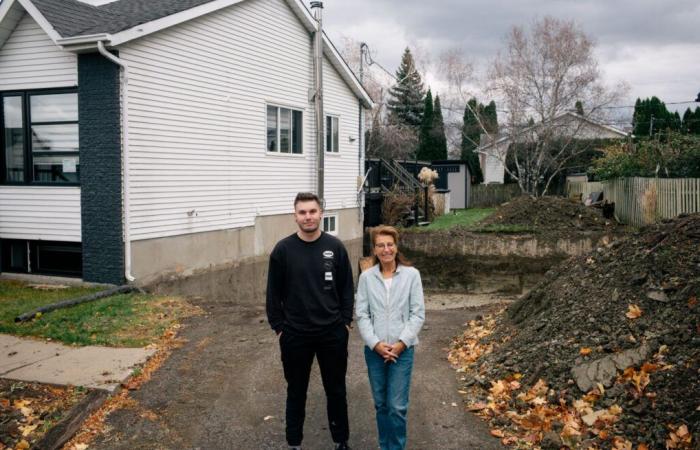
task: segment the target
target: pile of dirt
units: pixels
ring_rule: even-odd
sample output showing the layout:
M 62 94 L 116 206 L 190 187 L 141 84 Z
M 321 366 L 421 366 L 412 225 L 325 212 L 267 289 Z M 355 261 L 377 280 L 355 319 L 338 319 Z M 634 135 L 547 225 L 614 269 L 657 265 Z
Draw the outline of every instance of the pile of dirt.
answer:
M 518 226 L 536 231 L 561 231 L 566 230 L 589 231 L 604 231 L 613 230 L 617 225 L 614 219 L 606 219 L 603 215 L 601 210 L 585 206 L 578 201 L 561 197 L 545 197 L 535 198 L 527 195 L 523 195 L 499 206 L 493 214 L 478 224 L 482 226 L 496 226 L 501 225 Z
M 700 214 L 692 214 L 643 229 L 583 256 L 571 258 L 548 272 L 543 282 L 506 310 L 498 320 L 475 322 L 454 344 L 449 358 L 465 372 L 464 384 L 478 407 L 472 408 L 518 440 L 516 429 L 529 431 L 530 440 L 551 448 L 626 448 L 630 442 L 636 448 L 673 448 L 700 449 L 700 232 Z

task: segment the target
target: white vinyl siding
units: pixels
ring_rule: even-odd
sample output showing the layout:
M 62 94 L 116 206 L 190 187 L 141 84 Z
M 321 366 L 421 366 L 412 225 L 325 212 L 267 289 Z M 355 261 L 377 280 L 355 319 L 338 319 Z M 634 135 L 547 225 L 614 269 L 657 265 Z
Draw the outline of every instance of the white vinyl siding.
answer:
M 118 49 L 130 67 L 129 90 L 130 188 L 131 238 L 136 240 L 254 225 L 256 216 L 291 213 L 293 199 L 297 192 L 315 190 L 316 182 L 313 104 L 308 101 L 308 90 L 313 85 L 311 37 L 283 0 L 250 0 L 126 44 Z M 267 104 L 301 111 L 303 115 L 303 155 L 266 152 Z M 326 171 L 327 202 L 339 206 L 342 200 L 350 201 L 345 207 L 355 207 L 355 176 L 357 172 L 357 140 L 346 158 L 338 158 Z M 341 114 L 350 114 L 341 127 L 341 151 L 349 133 L 357 135 L 358 101 L 327 61 L 325 101 Z
M 325 189 L 326 209 L 337 209 L 357 207 L 357 178 L 363 171 L 363 160 L 361 166 L 358 165 L 358 154 L 360 146 L 360 135 L 358 137 L 359 101 L 331 64 L 326 60 L 324 66 L 324 109 L 327 114 L 338 118 L 339 128 L 339 153 L 326 153 L 325 164 Z M 350 137 L 354 138 L 354 142 L 350 142 Z
M 11 35 L 0 49 L 0 91 L 17 90 L 23 90 L 58 87 L 71 87 L 77 85 L 77 55 L 61 50 L 26 12 Z
M 0 186 L 0 239 L 52 240 L 56 241 L 81 242 L 80 188 L 76 187 L 9 186 Z

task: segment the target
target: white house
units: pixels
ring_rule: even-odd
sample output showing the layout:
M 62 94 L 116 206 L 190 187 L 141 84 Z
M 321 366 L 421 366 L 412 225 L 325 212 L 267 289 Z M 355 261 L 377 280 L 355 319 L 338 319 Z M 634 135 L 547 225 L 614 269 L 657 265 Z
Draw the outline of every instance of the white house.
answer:
M 0 237 L 2 271 L 73 275 L 94 282 L 121 283 L 126 279 L 144 284 L 164 276 L 183 276 L 208 269 L 264 258 L 278 239 L 294 230 L 291 202 L 298 191 L 316 191 L 318 151 L 315 144 L 313 42 L 317 22 L 301 0 L 1 0 L 0 9 Z M 357 191 L 363 166 L 363 113 L 373 103 L 330 41 L 324 35 L 323 93 L 326 128 L 325 175 L 326 229 L 338 235 L 349 247 L 361 249 L 362 228 Z
M 601 123 L 589 117 L 582 116 L 573 112 L 566 112 L 556 116 L 553 120 L 556 132 L 563 136 L 572 136 L 576 139 L 582 140 L 591 139 L 621 139 L 629 136 L 624 131 Z M 491 140 L 486 135 L 482 135 L 480 145 L 476 150 L 479 155 L 480 162 L 485 184 L 494 183 L 503 184 L 505 172 L 504 163 L 506 154 L 514 138 L 509 134 L 502 134 Z M 537 139 L 538 125 L 533 125 L 517 133 L 515 139 L 520 142 L 530 139 Z

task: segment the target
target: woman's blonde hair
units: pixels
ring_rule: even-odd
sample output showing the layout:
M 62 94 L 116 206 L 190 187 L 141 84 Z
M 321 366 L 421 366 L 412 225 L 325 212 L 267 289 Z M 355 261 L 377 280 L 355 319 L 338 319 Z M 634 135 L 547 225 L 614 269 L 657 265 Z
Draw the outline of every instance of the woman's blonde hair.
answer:
M 406 266 L 412 266 L 412 263 L 398 250 L 399 240 L 399 233 L 397 229 L 391 226 L 384 225 L 380 225 L 371 229 L 370 237 L 373 249 L 375 247 L 377 236 L 383 235 L 392 237 L 397 248 L 396 259 L 397 263 Z M 376 255 L 372 254 L 374 265 L 379 264 L 379 260 Z

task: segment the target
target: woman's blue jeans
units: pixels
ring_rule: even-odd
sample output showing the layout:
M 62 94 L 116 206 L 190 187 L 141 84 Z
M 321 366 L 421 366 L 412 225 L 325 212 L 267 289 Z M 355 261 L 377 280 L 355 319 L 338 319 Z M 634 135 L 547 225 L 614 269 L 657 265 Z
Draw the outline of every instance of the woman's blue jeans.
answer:
M 406 447 L 407 415 L 411 376 L 412 372 L 414 351 L 413 347 L 407 349 L 403 352 L 395 363 L 385 363 L 383 358 L 377 353 L 365 346 L 364 349 L 370 383 L 375 405 L 380 449 L 385 450 L 402 450 Z

